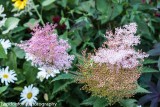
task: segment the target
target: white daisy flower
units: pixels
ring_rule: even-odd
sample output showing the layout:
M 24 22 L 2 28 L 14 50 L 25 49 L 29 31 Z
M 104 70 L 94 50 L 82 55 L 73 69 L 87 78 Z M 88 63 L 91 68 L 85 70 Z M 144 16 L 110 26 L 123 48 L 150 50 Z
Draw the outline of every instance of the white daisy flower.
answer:
M 8 83 L 13 83 L 17 80 L 15 72 L 12 70 L 9 71 L 9 67 L 4 68 L 6 69 L 2 68 L 0 71 L 0 75 L 1 83 L 5 83 L 5 85 L 8 85 Z
M 1 4 L 0 6 L 0 18 L 2 18 L 2 20 L 0 20 L 0 27 L 4 26 L 5 22 L 7 19 L 6 17 L 5 19 L 6 14 L 1 14 L 4 12 L 4 8 Z
M 21 100 L 21 104 L 27 106 L 31 106 L 35 104 L 37 100 L 37 96 L 39 92 L 39 89 L 35 87 L 34 88 L 32 83 L 31 86 L 30 84 L 27 88 L 26 85 L 21 93 L 20 98 L 21 96 L 20 102 Z
M 11 46 L 11 42 L 9 40 L 1 39 L 0 38 L 0 42 L 2 46 L 3 47 L 6 54 L 7 54 L 7 48 L 8 50 Z
M 41 80 L 40 78 L 44 78 L 48 79 L 50 77 L 55 77 L 57 73 L 60 73 L 60 71 L 52 67 L 49 67 L 45 66 L 37 69 L 41 70 L 40 71 L 38 74 L 37 78 L 39 78 Z M 45 75 L 44 76 L 44 74 L 45 74 Z
M 44 71 L 40 71 L 39 73 L 38 71 L 37 78 L 40 79 L 41 82 L 46 78 L 47 74 L 48 73 Z

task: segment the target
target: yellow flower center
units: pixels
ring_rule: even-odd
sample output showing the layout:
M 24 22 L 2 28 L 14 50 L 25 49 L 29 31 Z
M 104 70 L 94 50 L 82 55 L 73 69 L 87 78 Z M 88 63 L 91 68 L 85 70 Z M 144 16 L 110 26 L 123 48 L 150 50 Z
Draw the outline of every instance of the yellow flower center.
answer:
M 48 69 L 47 72 L 49 74 L 53 73 L 52 72 L 52 70 Z
M 27 95 L 27 98 L 30 99 L 31 99 L 32 95 L 32 93 L 30 91 Z
M 4 74 L 3 77 L 4 78 L 8 79 L 7 78 L 9 77 L 8 74 Z

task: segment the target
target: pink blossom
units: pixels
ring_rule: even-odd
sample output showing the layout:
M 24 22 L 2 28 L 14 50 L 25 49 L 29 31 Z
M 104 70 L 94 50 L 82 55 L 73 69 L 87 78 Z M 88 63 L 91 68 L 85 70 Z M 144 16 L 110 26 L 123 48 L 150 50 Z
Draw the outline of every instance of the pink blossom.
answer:
M 58 38 L 57 34 L 53 32 L 55 27 L 55 26 L 48 24 L 47 23 L 44 27 L 36 26 L 33 30 L 32 34 L 32 38 L 27 41 L 26 41 L 22 43 L 17 45 L 21 48 L 24 49 L 25 52 L 32 57 L 31 59 L 33 64 L 39 66 L 45 66 L 52 67 L 55 69 L 61 70 L 65 70 L 70 68 L 73 60 L 74 60 L 74 56 L 67 53 L 67 51 L 70 47 L 70 46 L 67 41 L 62 39 L 58 39 Z
M 110 32 L 106 32 L 106 38 L 108 39 L 105 43 L 104 41 L 103 47 L 99 48 L 95 54 L 95 55 L 92 56 L 92 59 L 97 63 L 105 63 L 110 66 L 113 65 L 117 65 L 118 67 L 129 68 L 129 69 L 134 68 L 140 65 L 140 60 L 142 60 L 146 57 L 148 57 L 148 55 L 139 51 L 138 52 L 132 47 L 138 45 L 140 42 L 140 38 L 139 36 L 135 36 L 136 30 L 137 32 L 137 27 L 136 23 L 130 23 L 129 25 L 125 25 L 121 28 L 116 28 L 115 31 L 114 35 L 113 32 L 109 31 Z M 105 46 L 106 44 L 108 47 L 107 49 Z

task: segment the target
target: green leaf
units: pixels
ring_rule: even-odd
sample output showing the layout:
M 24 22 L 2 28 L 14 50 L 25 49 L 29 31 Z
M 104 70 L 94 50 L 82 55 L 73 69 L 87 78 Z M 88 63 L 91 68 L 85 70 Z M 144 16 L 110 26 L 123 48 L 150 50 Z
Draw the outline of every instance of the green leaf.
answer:
M 14 52 L 12 51 L 8 56 L 8 58 L 4 61 L 6 61 L 6 65 L 10 67 L 10 69 L 15 69 L 16 71 L 17 67 L 17 58 Z
M 92 11 L 94 7 L 95 9 L 95 2 L 94 2 L 91 0 L 87 1 L 85 1 L 80 3 L 78 7 L 78 10 L 87 12 L 89 14 L 87 15 L 92 15 Z
M 65 8 L 67 6 L 68 0 L 64 0 L 60 1 L 60 0 L 56 2 Z
M 65 74 L 61 74 L 57 76 L 57 77 L 52 80 L 52 82 L 59 80 L 68 79 L 73 79 L 74 77 L 74 75 L 67 73 Z
M 154 40 L 154 38 L 151 34 L 149 30 L 149 28 L 146 22 L 144 17 L 141 17 L 137 15 L 136 17 L 135 15 L 135 21 L 137 22 L 138 26 L 138 31 L 140 31 L 143 37 L 150 40 Z
M 10 17 L 9 19 L 8 17 L 5 23 L 5 26 L 6 30 L 1 33 L 5 34 L 7 33 L 11 30 L 12 30 L 17 27 L 18 23 L 19 23 L 20 19 L 14 17 Z
M 54 84 L 54 87 L 52 95 L 53 94 L 54 94 L 60 91 L 65 89 L 68 85 L 74 82 L 75 81 L 68 81 L 64 83 L 60 83 L 59 80 L 57 83 L 57 80 Z
M 116 17 L 121 13 L 122 13 L 123 9 L 123 6 L 118 4 L 119 3 L 111 3 L 110 1 L 102 0 L 98 0 L 96 1 L 97 11 L 98 9 L 101 13 L 101 15 L 99 15 L 98 19 L 102 21 L 101 22 L 102 24 L 108 21 L 112 20 Z
M 108 105 L 107 100 L 107 99 L 102 97 L 102 98 L 94 96 L 91 96 L 91 97 L 85 100 L 81 103 L 81 105 L 85 105 L 88 106 L 93 105 L 93 107 L 106 107 Z
M 137 107 L 137 103 L 136 105 L 137 100 L 133 99 L 125 99 L 121 101 L 120 104 L 121 106 L 126 107 Z
M 81 105 L 85 105 L 88 106 L 89 105 L 93 105 L 97 98 L 96 96 L 92 96 L 82 102 Z
M 148 67 L 143 67 L 142 71 L 140 72 L 144 73 L 148 73 L 159 72 L 158 70 Z
M 108 9 L 108 4 L 106 0 L 96 0 L 96 6 L 97 10 L 101 12 L 102 13 L 106 13 L 106 12 Z
M 9 86 L 4 86 L 0 87 L 0 94 L 4 92 L 8 87 Z
M 42 6 L 47 6 L 51 4 L 57 0 L 45 0 L 42 2 Z
M 137 84 L 138 86 L 136 90 L 134 91 L 137 93 L 150 93 L 150 91 L 149 91 Z
M 95 102 L 94 103 L 93 107 L 106 107 L 108 105 L 107 100 L 106 98 L 97 98 Z
M 159 56 L 158 63 L 158 68 L 160 71 L 160 58 Z
M 72 44 L 72 48 L 78 46 L 82 43 L 82 39 L 78 31 L 75 31 L 74 34 L 75 34 L 75 38 L 71 41 L 69 42 Z
M 39 23 L 41 21 L 33 18 L 31 18 L 28 22 L 23 25 L 25 27 L 31 27 L 29 26 L 33 27 Z
M 16 47 L 13 49 L 15 53 L 18 58 L 23 59 L 25 55 L 25 52 L 21 49 L 18 47 Z
M 13 89 L 17 91 L 22 91 L 24 89 L 21 87 L 14 87 Z
M 29 84 L 35 83 L 33 82 L 36 80 L 37 72 L 38 71 L 37 68 L 33 67 L 30 62 L 25 62 L 23 66 L 24 75 L 25 75 L 28 85 Z
M 145 59 L 143 62 L 143 64 L 154 64 L 158 62 L 157 60 L 149 59 Z
M 116 17 L 121 13 L 122 13 L 123 9 L 123 6 L 118 4 L 114 4 L 113 7 L 111 14 L 110 12 L 111 16 L 110 15 L 111 18 L 110 19 L 112 20 Z M 111 8 L 112 8 L 112 7 L 111 6 Z
M 152 50 L 148 51 L 148 54 L 151 56 L 159 56 L 160 54 L 160 48 L 156 48 L 154 49 L 150 49 Z
M 18 33 L 23 31 L 27 28 L 25 27 L 20 26 L 20 27 L 15 28 L 12 32 L 13 33 Z
M 7 56 L 1 44 L 0 45 L 0 58 L 7 58 Z
M 68 97 L 67 96 L 66 102 L 70 104 L 71 105 L 73 105 L 73 107 L 80 107 L 79 103 L 80 103 L 78 98 L 77 100 L 77 97 L 72 95 Z

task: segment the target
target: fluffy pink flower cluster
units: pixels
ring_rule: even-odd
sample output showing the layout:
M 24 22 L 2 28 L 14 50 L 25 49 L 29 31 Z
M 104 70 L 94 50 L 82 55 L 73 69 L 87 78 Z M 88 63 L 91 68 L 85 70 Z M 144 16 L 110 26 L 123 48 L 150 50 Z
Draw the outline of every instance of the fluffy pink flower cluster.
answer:
M 74 56 L 67 53 L 67 51 L 70 47 L 66 40 L 61 40 L 63 39 L 58 40 L 57 34 L 53 33 L 55 26 L 48 24 L 47 24 L 43 27 L 41 27 L 37 25 L 33 30 L 33 31 L 31 34 L 33 35 L 31 39 L 20 44 L 18 44 L 19 47 L 23 49 L 24 49 L 28 58 L 27 59 L 31 60 L 34 65 L 43 66 L 53 67 L 54 69 L 63 70 L 69 69 L 71 66 L 72 61 L 74 60 Z
M 148 57 L 149 56 L 145 53 L 140 51 L 134 51 L 136 50 L 132 47 L 138 45 L 140 42 L 140 38 L 139 36 L 135 36 L 136 30 L 137 32 L 137 27 L 136 23 L 130 23 L 129 25 L 125 25 L 121 28 L 116 28 L 115 31 L 114 35 L 113 32 L 109 31 L 110 32 L 106 32 L 106 36 L 107 40 L 106 43 L 105 41 L 102 48 L 99 48 L 94 57 L 93 55 L 92 58 L 96 63 L 105 63 L 110 66 L 115 66 L 115 65 L 119 68 L 127 68 L 131 69 L 136 67 L 140 65 L 139 61 L 144 59 L 144 57 Z M 107 49 L 105 46 L 106 44 L 108 47 Z

